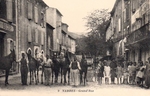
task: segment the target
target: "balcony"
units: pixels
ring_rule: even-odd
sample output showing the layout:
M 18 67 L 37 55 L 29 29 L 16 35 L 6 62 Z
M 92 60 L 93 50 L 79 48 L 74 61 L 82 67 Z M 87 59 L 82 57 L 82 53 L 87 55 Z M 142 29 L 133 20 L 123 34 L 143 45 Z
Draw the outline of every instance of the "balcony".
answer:
M 143 26 L 140 28 L 136 30 L 130 34 L 129 35 L 127 38 L 127 41 L 126 46 L 131 46 L 131 44 L 134 48 L 134 45 L 138 45 L 142 42 L 147 42 L 148 40 L 149 38 L 150 40 L 150 29 L 149 28 L 150 24 L 145 24 L 147 25 Z

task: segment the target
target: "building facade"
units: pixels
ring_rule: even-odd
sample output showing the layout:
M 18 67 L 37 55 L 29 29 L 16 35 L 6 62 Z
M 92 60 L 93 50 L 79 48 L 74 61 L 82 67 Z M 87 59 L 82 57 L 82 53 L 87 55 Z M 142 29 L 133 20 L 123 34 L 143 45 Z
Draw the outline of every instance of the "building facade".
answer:
M 117 57 L 123 55 L 123 53 L 121 49 L 121 44 L 123 37 L 123 28 L 122 27 L 123 23 L 122 25 L 123 21 L 122 13 L 123 7 L 123 1 L 125 0 L 116 0 L 115 4 L 111 12 L 111 21 L 112 25 L 111 23 L 112 28 L 113 29 L 111 29 L 113 33 L 111 34 L 113 34 L 113 38 L 110 39 L 113 41 L 112 55 L 113 57 Z
M 54 52 L 58 52 L 59 53 L 61 49 L 61 34 L 62 28 L 61 30 L 62 19 L 62 15 L 59 10 L 55 8 L 49 7 L 46 11 L 46 19 L 47 23 L 52 24 L 50 25 L 54 27 L 53 34 L 53 50 Z
M 9 51 L 13 49 L 16 50 L 16 0 L 0 0 L 0 57 L 7 56 L 9 54 L 10 54 L 11 51 Z M 17 68 L 16 64 L 13 64 L 13 67 L 11 68 L 11 72 L 16 72 L 18 71 Z M 5 72 L 2 70 L 0 70 L 0 76 L 4 74 Z
M 46 52 L 46 30 L 45 13 L 45 8 L 48 6 L 41 0 L 16 0 L 18 1 L 17 4 L 18 5 L 17 8 L 17 36 L 17 54 L 19 55 L 18 58 L 20 57 L 20 53 L 23 51 L 28 52 L 30 50 L 33 56 L 36 56 L 37 53 L 43 51 L 45 54 Z
M 16 47 L 15 43 L 16 41 L 16 15 L 15 15 L 16 13 L 15 4 L 16 6 L 15 2 L 16 4 L 15 0 L 1 0 L 0 3 L 0 57 L 8 55 L 10 53 L 10 49 L 15 49 Z
M 131 8 L 130 10 L 131 20 L 131 33 L 130 31 L 128 38 L 127 36 L 127 40 L 126 47 L 129 49 L 128 54 L 128 58 L 129 56 L 128 60 L 133 61 L 137 61 L 135 62 L 141 61 L 145 62 L 150 55 L 150 36 L 149 38 L 150 34 L 150 22 L 149 24 L 150 20 L 150 0 L 131 0 L 130 4 Z
M 113 42 L 113 53 L 111 53 L 115 56 L 113 57 L 122 56 L 128 61 L 133 61 L 137 62 L 139 61 L 143 61 L 145 62 L 150 55 L 150 39 L 149 35 L 150 31 L 150 9 L 150 0 L 116 0 L 116 2 L 112 11 L 111 12 L 111 22 L 113 22 L 113 25 L 110 24 L 110 26 L 113 26 L 112 31 L 114 34 L 113 39 L 111 39 Z M 106 37 L 109 38 L 109 37 L 110 36 Z M 116 56 L 114 55 L 115 53 L 116 55 Z M 109 30 L 108 28 L 107 30 Z M 114 49 L 115 48 L 117 49 Z
M 68 50 L 68 45 L 67 47 L 68 43 L 67 41 L 68 35 L 68 25 L 66 23 L 62 23 L 62 27 L 61 25 L 62 29 L 61 38 L 61 51 L 65 51 Z

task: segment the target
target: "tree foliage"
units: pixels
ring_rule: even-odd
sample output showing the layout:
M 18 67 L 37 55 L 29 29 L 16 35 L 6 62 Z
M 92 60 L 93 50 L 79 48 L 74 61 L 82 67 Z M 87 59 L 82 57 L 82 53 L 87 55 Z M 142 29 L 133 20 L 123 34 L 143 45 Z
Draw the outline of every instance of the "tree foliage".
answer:
M 106 49 L 105 46 L 105 40 L 106 36 L 105 31 L 107 24 L 109 23 L 110 15 L 108 11 L 108 9 L 103 9 L 99 10 L 95 10 L 89 14 L 89 15 L 82 19 L 86 20 L 86 25 L 84 26 L 86 26 L 88 31 L 89 31 L 87 35 L 87 36 L 82 39 L 85 43 L 84 49 L 85 53 L 90 53 L 92 55 L 96 55 L 94 56 L 101 55 L 105 55 L 106 51 L 104 50 Z
M 109 21 L 110 15 L 108 11 L 108 9 L 104 9 L 98 10 L 99 9 L 93 11 L 84 18 L 82 19 L 86 20 L 86 22 L 85 26 L 86 26 L 88 31 L 93 32 L 95 32 L 95 29 L 96 31 L 99 26 L 100 25 L 107 21 L 108 19 Z

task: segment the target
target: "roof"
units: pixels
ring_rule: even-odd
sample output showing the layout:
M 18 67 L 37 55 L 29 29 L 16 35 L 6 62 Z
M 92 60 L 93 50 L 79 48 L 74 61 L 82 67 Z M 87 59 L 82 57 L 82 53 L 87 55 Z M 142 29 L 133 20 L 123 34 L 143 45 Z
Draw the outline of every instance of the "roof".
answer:
M 70 37 L 72 39 L 76 40 L 74 37 L 69 34 L 68 33 L 68 37 Z
M 114 13 L 119 1 L 122 1 L 120 0 L 116 0 L 116 1 L 111 12 L 110 13 L 113 17 Z
M 42 0 L 38 0 L 39 3 L 43 6 L 48 7 L 48 5 Z
M 67 25 L 65 26 L 69 27 L 68 24 L 62 22 L 62 25 Z
M 62 32 L 62 33 L 66 34 L 68 33 L 63 30 L 62 31 Z
M 110 18 L 107 25 L 106 26 L 105 32 L 106 30 L 107 32 L 108 27 L 109 27 L 111 22 L 111 18 Z
M 50 7 L 48 8 L 56 9 L 56 12 L 62 16 L 63 16 L 62 13 L 56 8 Z
M 46 23 L 51 29 L 55 29 L 53 26 L 48 23 Z

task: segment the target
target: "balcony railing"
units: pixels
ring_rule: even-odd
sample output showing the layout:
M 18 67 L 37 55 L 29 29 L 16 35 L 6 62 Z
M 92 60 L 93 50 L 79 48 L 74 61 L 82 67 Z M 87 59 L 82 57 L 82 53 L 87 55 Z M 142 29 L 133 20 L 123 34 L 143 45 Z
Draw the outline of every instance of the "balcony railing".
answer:
M 129 35 L 127 38 L 127 44 L 126 42 L 127 45 L 140 42 L 143 40 L 148 39 L 146 38 L 150 38 L 149 36 L 150 36 L 149 24 L 148 24 L 144 26 L 143 26 L 140 28 L 136 30 L 130 34 Z

